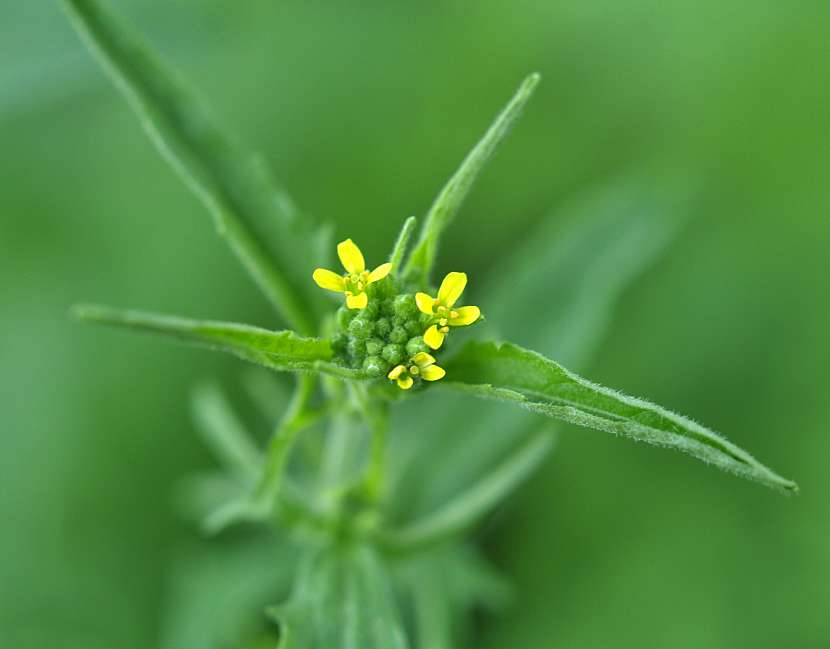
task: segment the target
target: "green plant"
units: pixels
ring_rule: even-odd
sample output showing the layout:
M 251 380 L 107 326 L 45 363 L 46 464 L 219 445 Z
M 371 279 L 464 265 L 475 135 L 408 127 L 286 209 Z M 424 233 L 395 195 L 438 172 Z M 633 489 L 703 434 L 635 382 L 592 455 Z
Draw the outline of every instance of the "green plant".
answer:
M 326 271 L 332 246 L 326 230 L 301 214 L 268 175 L 263 163 L 225 135 L 191 91 L 158 61 L 143 42 L 94 0 L 64 0 L 72 20 L 126 96 L 159 149 L 211 211 L 217 227 L 290 330 L 276 332 L 247 325 L 194 320 L 94 306 L 77 306 L 73 312 L 84 320 L 137 328 L 234 354 L 268 369 L 296 374 L 295 387 L 264 450 L 257 447 L 222 392 L 208 386 L 195 396 L 197 422 L 224 470 L 189 482 L 186 499 L 211 534 L 242 523 L 276 530 L 276 540 L 257 537 L 235 549 L 240 573 L 261 579 L 261 587 L 226 606 L 233 643 L 267 642 L 273 634 L 258 625 L 242 626 L 262 596 L 291 587 L 286 604 L 268 610 L 282 647 L 449 647 L 463 635 L 468 611 L 478 606 L 497 608 L 505 597 L 505 585 L 470 543 L 468 532 L 534 470 L 552 450 L 555 430 L 506 411 L 488 409 L 466 414 L 463 426 L 445 421 L 447 409 L 429 404 L 443 392 L 479 397 L 546 417 L 681 450 L 720 468 L 787 492 L 796 487 L 714 432 L 665 409 L 593 384 L 540 354 L 511 343 L 480 342 L 499 327 L 551 355 L 579 363 L 590 353 L 618 291 L 670 241 L 678 220 L 665 217 L 666 198 L 639 195 L 627 185 L 613 190 L 550 249 L 547 232 L 516 254 L 481 296 L 486 322 L 475 307 L 456 307 L 467 276 L 452 272 L 436 291 L 432 273 L 444 229 L 452 222 L 479 172 L 518 118 L 540 78 L 529 76 L 436 198 L 408 255 L 415 219 L 407 219 L 387 261 L 370 272 L 350 239 L 339 244 L 346 276 Z M 203 628 L 213 630 L 197 601 L 210 600 L 223 585 L 215 583 L 189 595 Z M 201 628 L 187 638 L 171 634 L 170 646 L 204 646 L 217 641 Z M 269 414 L 279 399 L 277 390 L 257 377 L 253 389 Z M 346 293 L 346 305 L 336 309 L 312 283 L 312 273 L 319 286 Z M 591 270 L 609 262 L 615 272 L 591 279 Z M 633 216 L 625 211 L 649 203 L 652 211 Z M 456 350 L 450 345 L 462 334 L 474 338 Z M 452 331 L 452 325 L 475 325 L 468 334 Z M 572 290 L 575 275 L 588 285 Z M 405 414 L 391 422 L 393 408 Z

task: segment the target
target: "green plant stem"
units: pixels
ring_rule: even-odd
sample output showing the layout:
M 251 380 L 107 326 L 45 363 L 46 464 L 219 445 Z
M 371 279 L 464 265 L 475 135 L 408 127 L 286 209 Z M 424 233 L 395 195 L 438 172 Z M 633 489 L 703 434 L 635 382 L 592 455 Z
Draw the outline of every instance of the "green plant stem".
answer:
M 272 512 L 278 494 L 288 457 L 298 433 L 307 426 L 309 418 L 306 408 L 316 385 L 316 376 L 308 374 L 297 377 L 295 390 L 292 399 L 286 412 L 273 434 L 269 443 L 262 475 L 255 491 L 254 506 Z
M 382 499 L 386 485 L 386 467 L 389 421 L 388 414 L 388 403 L 370 400 L 365 384 L 351 382 L 352 394 L 357 408 L 369 429 L 370 435 L 370 442 L 369 457 L 363 483 L 364 492 L 368 500 L 372 502 L 377 502 Z

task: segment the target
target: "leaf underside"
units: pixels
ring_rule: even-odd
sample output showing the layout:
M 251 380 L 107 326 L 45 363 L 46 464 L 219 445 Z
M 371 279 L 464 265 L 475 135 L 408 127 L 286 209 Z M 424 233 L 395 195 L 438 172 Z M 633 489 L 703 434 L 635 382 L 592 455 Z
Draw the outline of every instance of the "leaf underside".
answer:
M 686 418 L 643 400 L 627 396 L 583 379 L 554 362 L 534 352 L 506 343 L 470 342 L 444 366 L 452 381 L 441 382 L 446 386 L 480 397 L 512 403 L 533 412 L 570 423 L 628 437 L 655 445 L 679 450 L 724 470 L 786 492 L 797 492 L 797 484 L 781 477 L 760 463 L 748 453 L 712 431 Z

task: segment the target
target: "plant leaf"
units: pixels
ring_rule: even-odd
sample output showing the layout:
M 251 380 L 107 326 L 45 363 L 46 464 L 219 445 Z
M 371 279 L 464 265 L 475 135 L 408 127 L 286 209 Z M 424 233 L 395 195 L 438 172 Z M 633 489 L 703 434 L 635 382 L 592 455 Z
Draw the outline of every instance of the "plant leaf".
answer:
M 633 173 L 599 190 L 594 189 L 570 200 L 547 218 L 490 273 L 481 294 L 487 317 L 481 337 L 496 339 L 510 338 L 514 342 L 581 369 L 590 357 L 611 320 L 611 313 L 623 291 L 660 258 L 674 240 L 689 214 L 691 184 L 674 179 L 653 180 Z
M 630 397 L 592 383 L 570 372 L 556 363 L 536 353 L 508 343 L 503 344 L 470 342 L 445 365 L 449 379 L 440 383 L 480 397 L 505 401 L 558 420 L 629 437 L 656 445 L 680 450 L 724 470 L 759 482 L 767 486 L 784 491 L 797 492 L 797 484 L 783 478 L 761 464 L 749 454 L 712 431 L 688 419 L 643 400 Z
M 689 214 L 692 183 L 673 179 L 656 183 L 650 175 L 629 174 L 606 186 L 585 191 L 556 209 L 491 271 L 477 301 L 487 313 L 487 321 L 481 325 L 482 336 L 499 339 L 503 329 L 516 342 L 582 370 L 593 355 L 611 319 L 612 310 L 625 291 L 669 248 Z M 493 467 L 523 439 L 522 434 L 539 427 L 528 412 L 507 409 L 498 403 L 483 403 L 474 409 L 465 407 L 463 395 L 437 391 L 429 394 L 432 426 L 413 430 L 409 423 L 419 417 L 402 415 L 396 423 L 393 459 L 399 463 L 396 508 L 397 517 L 405 521 L 434 510 Z M 424 408 L 418 401 L 402 404 L 402 410 Z M 551 430 L 560 424 L 551 421 Z
M 309 262 L 317 257 L 315 242 L 318 236 L 298 214 L 292 202 L 274 182 L 261 159 L 244 150 L 217 126 L 209 111 L 177 75 L 163 64 L 143 39 L 96 0 L 64 0 L 64 5 L 76 29 L 127 100 L 157 148 L 214 216 L 216 227 L 260 288 L 282 315 L 289 326 L 304 334 L 315 332 L 314 321 L 306 303 L 300 298 L 310 280 L 308 273 Z
M 280 642 L 277 649 L 404 649 L 408 646 L 399 617 L 389 578 L 372 549 L 363 544 L 352 547 L 336 546 L 308 552 L 302 562 L 291 598 L 286 604 L 268 609 L 268 615 L 280 626 Z
M 467 530 L 499 503 L 530 475 L 531 475 L 552 449 L 555 437 L 548 430 L 533 435 L 498 466 L 475 484 L 432 513 L 400 528 L 381 532 L 380 541 L 386 549 L 396 552 L 412 552 L 446 540 Z
M 204 441 L 219 461 L 244 485 L 252 486 L 259 477 L 263 464 L 263 455 L 239 418 L 221 389 L 215 383 L 207 383 L 195 390 L 192 399 L 192 417 Z
M 466 157 L 459 168 L 443 188 L 435 200 L 428 213 L 422 227 L 419 239 L 409 258 L 404 276 L 423 285 L 428 284 L 429 276 L 434 264 L 441 235 L 457 213 L 478 175 L 521 114 L 523 108 L 532 95 L 541 77 L 537 72 L 528 76 L 522 83 L 514 96 L 498 116 L 483 137 Z
M 81 305 L 73 308 L 73 314 L 78 318 L 85 321 L 129 328 L 165 335 L 190 344 L 230 353 L 243 359 L 277 371 L 315 371 L 345 378 L 364 378 L 360 372 L 343 367 L 331 362 L 333 352 L 327 339 L 301 337 L 290 331 L 273 331 L 242 324 L 211 321 L 203 321 L 136 311 L 120 310 L 94 305 Z
M 388 261 L 392 264 L 392 270 L 397 276 L 400 272 L 400 267 L 404 257 L 409 240 L 417 222 L 416 217 L 412 216 L 406 219 L 401 229 Z

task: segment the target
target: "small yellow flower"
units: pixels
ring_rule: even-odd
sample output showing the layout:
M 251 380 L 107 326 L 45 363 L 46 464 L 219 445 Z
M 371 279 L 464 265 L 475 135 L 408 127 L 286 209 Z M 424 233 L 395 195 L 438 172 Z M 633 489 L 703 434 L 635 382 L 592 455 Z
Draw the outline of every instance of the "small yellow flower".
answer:
M 432 297 L 425 293 L 419 292 L 415 295 L 417 305 L 420 311 L 433 317 L 432 323 L 424 334 L 424 340 L 429 347 L 433 349 L 440 348 L 450 327 L 466 326 L 475 322 L 480 316 L 480 309 L 476 306 L 453 307 L 463 292 L 467 282 L 466 273 L 452 272 L 446 275 L 439 289 L 437 298 Z
M 410 359 L 408 367 L 402 364 L 398 365 L 389 372 L 388 378 L 397 382 L 398 387 L 404 390 L 410 389 L 414 382 L 413 377 L 420 376 L 423 380 L 430 381 L 436 381 L 444 377 L 446 373 L 444 369 L 435 365 L 436 359 L 426 352 L 419 352 Z
M 328 290 L 345 293 L 347 307 L 351 309 L 362 309 L 368 304 L 368 297 L 365 291 L 368 285 L 382 279 L 388 275 L 392 266 L 391 262 L 382 264 L 370 272 L 366 270 L 364 258 L 359 248 L 350 238 L 339 243 L 337 247 L 338 256 L 347 273 L 341 275 L 329 270 L 318 268 L 313 273 L 313 279 L 320 287 Z

